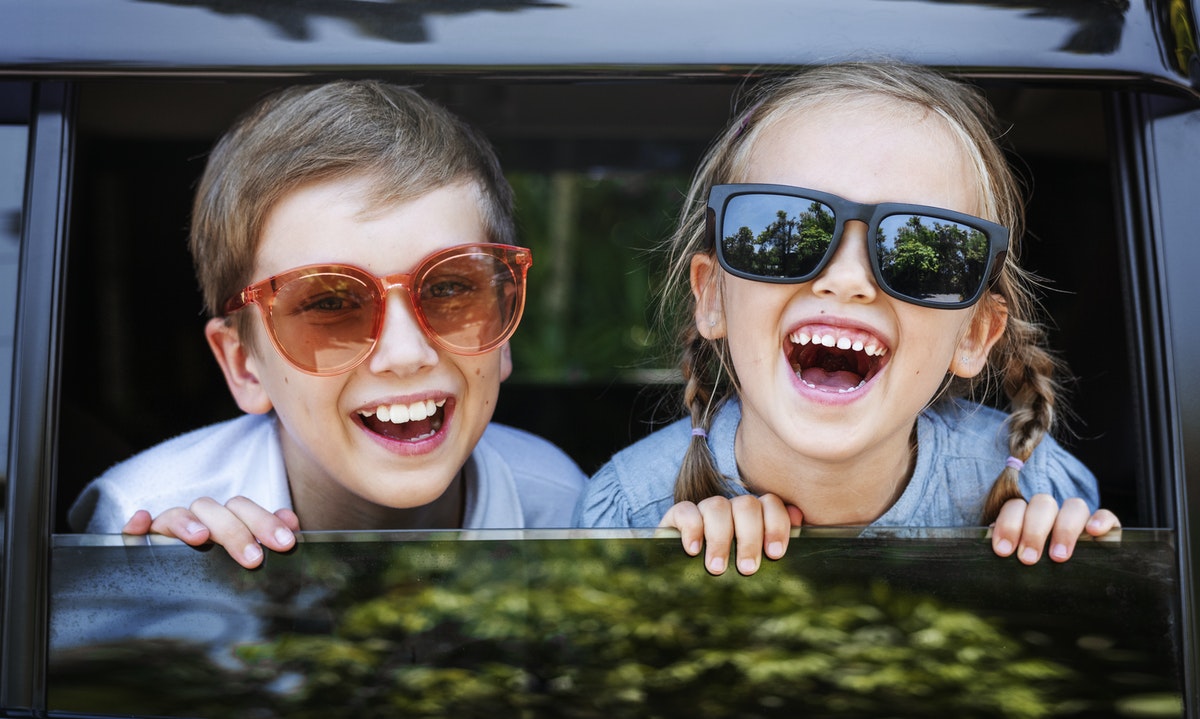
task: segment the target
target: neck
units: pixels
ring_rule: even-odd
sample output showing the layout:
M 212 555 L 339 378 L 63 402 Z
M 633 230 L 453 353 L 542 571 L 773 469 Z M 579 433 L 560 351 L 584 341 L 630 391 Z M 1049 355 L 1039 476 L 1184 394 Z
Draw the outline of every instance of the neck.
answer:
M 746 485 L 755 493 L 774 493 L 787 504 L 797 506 L 803 513 L 805 525 L 860 526 L 870 524 L 891 508 L 904 492 L 916 466 L 915 426 L 912 436 L 878 444 L 869 451 L 845 459 L 825 460 L 803 456 L 793 451 L 770 453 L 746 448 L 740 427 L 735 444 L 739 471 Z
M 294 508 L 303 530 L 380 530 L 403 529 L 446 529 L 461 528 L 465 517 L 465 485 L 461 470 L 441 496 L 428 504 L 407 508 L 395 508 L 374 503 L 351 492 L 332 481 L 316 483 L 289 480 Z

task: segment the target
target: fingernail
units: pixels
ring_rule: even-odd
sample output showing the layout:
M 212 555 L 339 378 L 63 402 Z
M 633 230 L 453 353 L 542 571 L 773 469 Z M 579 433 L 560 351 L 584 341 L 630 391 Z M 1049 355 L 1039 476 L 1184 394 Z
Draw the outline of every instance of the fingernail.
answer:
M 1099 520 L 1090 520 L 1087 525 L 1087 529 L 1094 531 L 1099 531 L 1101 527 L 1101 524 Z
M 1031 563 L 1036 562 L 1038 555 L 1037 551 L 1033 547 L 1028 547 L 1021 551 L 1020 558 L 1027 563 Z
M 243 554 L 244 559 L 249 562 L 257 562 L 263 555 L 261 548 L 256 544 L 250 544 L 245 547 Z
M 699 553 L 701 548 L 701 544 L 698 540 L 690 544 L 687 551 L 690 555 L 694 556 Z
M 755 572 L 757 568 L 757 562 L 751 558 L 741 559 L 738 565 L 740 573 L 747 574 Z
M 715 574 L 719 574 L 723 572 L 725 568 L 725 563 L 723 559 L 719 558 L 713 558 L 709 563 L 709 571 Z
M 294 536 L 291 531 L 285 528 L 279 528 L 274 532 L 274 537 L 278 544 L 282 546 L 288 546 L 292 543 Z
M 1004 556 L 1008 556 L 1012 552 L 1013 548 L 1012 544 L 1008 539 L 1003 539 L 996 545 L 996 552 Z
M 772 542 L 767 547 L 766 552 L 769 557 L 774 558 L 779 558 L 783 553 L 783 546 L 781 542 Z
M 1068 555 L 1066 546 L 1060 543 L 1052 545 L 1050 552 L 1051 556 L 1057 559 L 1065 559 Z
M 203 531 L 204 531 L 205 527 L 201 524 L 197 522 L 193 521 L 194 522 L 189 522 L 185 528 L 189 536 L 195 536 Z

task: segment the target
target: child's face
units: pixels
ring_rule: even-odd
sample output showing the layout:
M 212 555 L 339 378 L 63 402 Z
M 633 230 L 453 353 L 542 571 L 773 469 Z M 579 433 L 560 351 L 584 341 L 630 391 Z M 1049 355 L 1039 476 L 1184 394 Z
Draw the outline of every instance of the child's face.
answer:
M 884 293 L 874 279 L 867 254 L 865 224 L 849 222 L 840 247 L 823 273 L 808 283 L 787 285 L 743 280 L 724 272 L 710 255 L 698 255 L 693 262 L 693 289 L 699 289 L 696 322 L 701 333 L 711 338 L 726 336 L 740 387 L 744 415 L 738 438 L 739 467 L 756 489 L 767 491 L 763 478 L 793 476 L 805 466 L 831 468 L 849 462 L 873 461 L 890 475 L 907 457 L 915 418 L 933 397 L 949 371 L 971 376 L 982 369 L 986 337 L 968 331 L 975 310 L 930 309 L 903 302 Z M 819 107 L 794 115 L 765 130 L 753 149 L 744 182 L 784 184 L 830 192 L 861 203 L 906 202 L 977 214 L 978 180 L 965 154 L 939 115 L 875 99 L 843 108 Z M 800 337 L 832 337 L 835 348 L 803 352 Z M 882 349 L 882 356 L 867 357 L 871 347 Z
M 243 410 L 262 413 L 274 407 L 280 420 L 284 459 L 294 493 L 345 502 L 354 496 L 385 507 L 402 508 L 425 505 L 441 496 L 467 459 L 492 417 L 500 383 L 512 371 L 507 345 L 480 356 L 461 356 L 436 348 L 419 327 L 407 294 L 393 290 L 387 297 L 384 323 L 377 346 L 359 366 L 345 373 L 323 377 L 304 374 L 284 359 L 269 340 L 260 317 L 254 322 L 255 352 L 245 354 L 243 384 L 230 383 Z M 303 265 L 326 263 L 353 264 L 379 276 L 410 271 L 431 252 L 457 245 L 488 242 L 473 187 L 460 185 L 443 187 L 408 202 L 375 210 L 364 202 L 365 181 L 356 178 L 305 185 L 286 195 L 267 217 L 253 275 L 255 281 Z M 391 415 L 408 412 L 396 407 L 422 405 L 431 400 L 436 404 L 432 422 L 380 423 L 378 408 L 386 407 Z

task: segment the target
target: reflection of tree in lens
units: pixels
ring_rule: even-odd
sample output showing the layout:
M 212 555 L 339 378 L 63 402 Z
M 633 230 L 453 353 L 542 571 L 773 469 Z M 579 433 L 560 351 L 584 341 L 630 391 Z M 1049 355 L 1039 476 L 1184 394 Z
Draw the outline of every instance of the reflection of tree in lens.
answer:
M 961 302 L 979 289 L 987 259 L 988 245 L 986 236 L 977 230 L 955 222 L 914 215 L 899 215 L 886 218 L 881 222 L 875 237 L 876 250 L 885 280 L 894 289 L 912 297 L 949 302 Z
M 756 236 L 750 227 L 744 225 L 723 240 L 725 256 L 731 266 L 756 275 L 785 278 L 798 277 L 811 273 L 820 262 L 832 239 L 834 220 L 831 210 L 821 203 L 812 202 L 806 211 L 790 217 L 786 208 L 777 210 L 774 218 Z

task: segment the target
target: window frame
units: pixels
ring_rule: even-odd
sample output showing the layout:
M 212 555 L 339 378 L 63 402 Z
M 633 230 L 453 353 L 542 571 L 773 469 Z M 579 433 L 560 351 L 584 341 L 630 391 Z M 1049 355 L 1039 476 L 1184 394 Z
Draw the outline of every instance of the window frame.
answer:
M 69 212 L 72 148 L 73 87 L 67 82 L 39 82 L 34 90 L 21 243 L 13 372 L 13 394 L 4 539 L 4 598 L 0 629 L 5 654 L 0 659 L 0 707 L 41 712 L 45 707 L 45 671 L 47 650 L 50 535 L 54 492 L 55 430 L 57 406 L 59 327 Z

